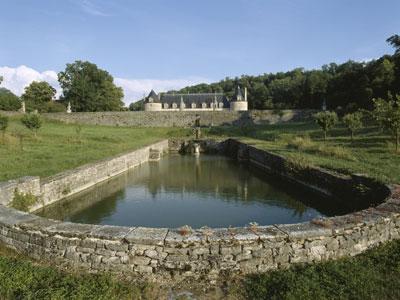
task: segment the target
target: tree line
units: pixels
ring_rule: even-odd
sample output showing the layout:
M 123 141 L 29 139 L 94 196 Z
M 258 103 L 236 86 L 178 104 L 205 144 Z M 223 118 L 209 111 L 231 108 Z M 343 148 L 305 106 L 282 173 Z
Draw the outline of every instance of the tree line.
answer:
M 186 87 L 178 91 L 168 91 L 184 93 L 224 92 L 228 97 L 232 97 L 236 86 L 247 87 L 248 93 L 249 109 L 320 109 L 324 102 L 329 110 L 341 108 L 346 112 L 373 108 L 373 99 L 386 97 L 390 94 L 395 95 L 400 94 L 400 35 L 394 35 L 386 40 L 396 49 L 394 55 L 384 55 L 378 59 L 367 62 L 348 61 L 342 64 L 331 63 L 315 70 L 306 70 L 298 68 L 288 72 L 268 73 L 258 76 L 244 76 L 233 78 L 228 77 L 218 82 L 209 84 L 202 84 Z M 28 111 L 50 112 L 65 111 L 67 104 L 70 103 L 73 111 L 115 111 L 124 110 L 122 88 L 116 86 L 111 75 L 106 71 L 87 61 L 77 61 L 66 65 L 66 69 L 58 74 L 58 80 L 62 89 L 62 96 L 53 102 L 56 92 L 47 82 L 33 82 L 27 87 L 21 98 L 25 103 Z M 19 98 L 7 89 L 0 88 L 0 110 L 17 110 L 22 106 Z M 137 102 L 130 105 L 129 110 L 142 110 L 143 106 L 141 102 Z
M 268 73 L 258 76 L 252 76 L 244 75 L 240 77 L 232 78 L 228 77 L 218 82 L 209 84 L 202 84 L 186 87 L 178 91 L 169 91 L 183 93 L 222 92 L 231 97 L 236 86 L 247 87 L 249 108 L 254 109 L 287 109 L 291 108 L 304 109 L 320 109 L 325 102 L 328 109 L 334 109 L 341 108 L 347 111 L 355 111 L 359 109 L 373 109 L 373 98 L 385 98 L 389 92 L 394 95 L 400 93 L 400 39 L 399 35 L 393 35 L 386 41 L 396 49 L 394 55 L 384 55 L 378 59 L 367 62 L 348 61 L 342 64 L 331 63 L 314 70 L 306 70 L 298 68 L 288 72 Z

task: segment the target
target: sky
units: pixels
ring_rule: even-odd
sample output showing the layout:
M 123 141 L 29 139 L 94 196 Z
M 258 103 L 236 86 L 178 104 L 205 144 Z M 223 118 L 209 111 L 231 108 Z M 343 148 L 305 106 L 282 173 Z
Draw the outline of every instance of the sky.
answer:
M 20 95 L 28 84 L 34 80 L 46 80 L 61 93 L 57 80 L 57 73 L 65 69 L 65 65 L 76 60 L 87 60 L 106 70 L 114 76 L 116 84 L 123 87 L 127 104 L 138 99 L 153 88 L 158 92 L 204 82 L 208 83 L 230 77 L 286 71 L 299 67 L 309 69 L 318 68 L 330 62 L 342 63 L 348 60 L 365 61 L 394 52 L 385 41 L 392 34 L 400 34 L 400 0 L 203 0 L 199 1 L 173 0 L 0 0 L 0 73 L 4 78 L 3 86 Z

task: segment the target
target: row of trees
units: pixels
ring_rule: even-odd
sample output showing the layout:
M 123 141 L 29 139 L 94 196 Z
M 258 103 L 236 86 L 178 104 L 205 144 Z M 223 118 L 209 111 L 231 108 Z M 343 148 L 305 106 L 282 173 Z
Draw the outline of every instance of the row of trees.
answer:
M 400 95 L 392 96 L 389 92 L 388 99 L 379 98 L 377 99 L 373 99 L 373 110 L 369 111 L 365 110 L 361 110 L 351 113 L 346 114 L 342 119 L 343 123 L 349 131 L 353 141 L 354 133 L 363 126 L 363 119 L 371 119 L 376 122 L 383 132 L 389 132 L 393 138 L 395 142 L 396 151 L 398 151 L 400 146 Z M 324 133 L 324 139 L 326 140 L 328 131 L 332 129 L 338 121 L 338 117 L 335 111 L 325 111 L 315 114 L 314 116 L 316 123 L 320 126 Z
M 351 61 L 341 64 L 332 63 L 324 66 L 320 69 L 307 71 L 299 67 L 289 72 L 270 73 L 257 76 L 250 76 L 244 75 L 239 78 L 227 78 L 219 82 L 210 84 L 201 84 L 181 89 L 179 93 L 216 92 L 223 92 L 231 97 L 236 85 L 248 88 L 248 95 L 249 107 L 253 109 L 309 108 L 320 109 L 323 102 L 326 102 L 328 109 L 334 109 L 341 107 L 353 112 L 359 108 L 369 109 L 373 108 L 372 98 L 386 97 L 388 90 L 394 94 L 400 93 L 400 38 L 397 34 L 386 40 L 395 48 L 395 55 L 385 55 L 378 59 L 368 62 L 359 62 Z
M 122 88 L 115 86 L 112 76 L 106 71 L 99 69 L 96 65 L 89 62 L 77 61 L 71 64 L 67 64 L 66 69 L 58 74 L 58 79 L 63 91 L 62 97 L 55 101 L 56 90 L 51 85 L 44 81 L 38 82 L 35 81 L 25 88 L 23 95 L 19 98 L 10 91 L 4 88 L 0 88 L 0 110 L 5 110 L 14 111 L 21 108 L 21 101 L 24 101 L 28 112 L 34 111 L 45 112 L 54 112 L 65 111 L 68 103 L 70 103 L 74 111 L 117 111 L 123 109 L 123 93 Z M 0 85 L 3 78 L 0 78 Z

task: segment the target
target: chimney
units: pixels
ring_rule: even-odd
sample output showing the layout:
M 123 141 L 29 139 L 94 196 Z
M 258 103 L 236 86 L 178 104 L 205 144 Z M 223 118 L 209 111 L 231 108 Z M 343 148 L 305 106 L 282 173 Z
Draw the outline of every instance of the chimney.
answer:
M 247 87 L 245 87 L 244 90 L 244 101 L 248 102 L 247 101 Z

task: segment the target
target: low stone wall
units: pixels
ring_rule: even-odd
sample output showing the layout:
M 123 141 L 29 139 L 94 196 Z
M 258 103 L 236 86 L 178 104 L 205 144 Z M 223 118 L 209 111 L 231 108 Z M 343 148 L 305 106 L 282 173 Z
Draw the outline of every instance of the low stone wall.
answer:
M 298 224 L 285 224 L 269 226 L 252 226 L 244 228 L 228 228 L 191 230 L 159 228 L 127 227 L 79 224 L 49 220 L 0 205 L 0 241 L 32 257 L 51 261 L 58 265 L 81 268 L 92 271 L 108 271 L 133 275 L 142 278 L 161 281 L 176 280 L 187 277 L 197 277 L 214 278 L 223 273 L 229 272 L 246 274 L 287 267 L 294 263 L 308 263 L 355 255 L 360 253 L 383 242 L 399 238 L 400 230 L 400 188 L 381 185 L 381 191 L 386 192 L 376 196 L 378 201 L 384 201 L 375 207 L 342 216 L 320 219 Z M 303 177 L 302 171 L 290 172 L 290 164 L 278 163 L 283 158 L 229 139 L 224 146 L 225 151 L 237 157 L 251 160 L 269 172 L 277 168 L 277 173 L 289 176 L 298 183 L 302 183 L 310 177 Z M 328 172 L 324 175 L 324 169 L 312 170 L 321 178 L 309 182 L 324 193 L 335 193 L 338 189 L 333 189 L 335 180 L 345 180 Z M 375 186 L 369 186 L 369 180 L 365 179 L 362 183 L 372 190 Z
M 96 125 L 131 126 L 148 127 L 190 127 L 195 124 L 196 116 L 200 116 L 201 126 L 210 126 L 235 125 L 239 126 L 259 124 L 272 124 L 282 122 L 308 120 L 315 111 L 311 110 L 252 110 L 250 111 L 199 111 L 195 112 L 185 111 L 178 111 L 174 112 L 168 111 L 161 111 L 153 112 L 149 111 L 127 112 L 89 112 L 73 113 L 69 114 L 65 113 L 51 113 L 43 114 L 46 118 L 69 123 L 78 123 Z
M 140 164 L 149 160 L 151 151 L 157 151 L 162 153 L 168 151 L 168 139 L 128 153 L 93 163 L 84 165 L 76 169 L 66 171 L 50 177 L 42 179 L 38 177 L 26 177 L 16 180 L 0 183 L 0 204 L 7 205 L 13 200 L 15 190 L 21 193 L 25 194 L 29 193 L 38 197 L 39 200 L 36 205 L 31 208 L 31 212 L 35 210 L 86 189 L 98 183 L 106 180 Z
M 361 174 L 344 175 L 314 166 L 299 166 L 284 157 L 277 154 L 264 151 L 233 139 L 229 139 L 223 142 L 224 154 L 240 160 L 246 160 L 265 171 L 270 175 L 280 178 L 295 185 L 299 185 L 316 193 L 323 197 L 334 198 L 342 205 L 349 205 L 361 209 L 368 206 L 374 206 L 382 202 L 383 199 L 389 196 L 390 192 L 389 188 L 383 184 Z

